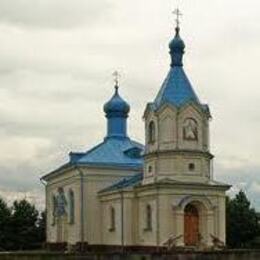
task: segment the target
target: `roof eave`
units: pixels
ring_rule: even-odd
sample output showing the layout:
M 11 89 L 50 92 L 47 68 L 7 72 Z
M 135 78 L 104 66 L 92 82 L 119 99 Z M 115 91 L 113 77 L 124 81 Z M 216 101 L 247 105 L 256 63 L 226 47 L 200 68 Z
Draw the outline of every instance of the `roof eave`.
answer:
M 47 174 L 42 176 L 41 178 L 40 176 L 40 180 L 46 181 L 46 182 L 50 180 L 51 178 L 59 176 L 60 174 L 66 172 L 66 171 L 74 169 L 76 166 L 76 165 L 69 162 L 70 163 L 67 163 L 56 169 Z
M 139 164 L 120 164 L 122 165 L 116 164 L 111 164 L 89 163 L 73 163 L 73 164 L 69 162 L 70 163 L 65 164 L 53 171 L 47 174 L 40 177 L 40 180 L 43 180 L 47 182 L 52 178 L 58 177 L 59 176 L 63 173 L 69 170 L 72 170 L 78 167 L 86 167 L 91 168 L 106 169 L 125 170 L 131 170 L 138 171 L 143 169 L 143 164 L 137 165 Z

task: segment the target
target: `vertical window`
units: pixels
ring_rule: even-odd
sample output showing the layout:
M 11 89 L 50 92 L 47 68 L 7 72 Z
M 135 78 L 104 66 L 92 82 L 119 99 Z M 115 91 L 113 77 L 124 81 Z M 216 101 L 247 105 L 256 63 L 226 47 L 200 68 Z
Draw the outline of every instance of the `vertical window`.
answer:
M 189 167 L 189 171 L 194 171 L 195 169 L 195 164 L 194 163 L 190 163 L 188 167 Z
M 69 193 L 69 223 L 72 224 L 74 223 L 75 213 L 75 201 L 73 189 L 72 191 L 70 188 Z
M 148 143 L 154 143 L 155 141 L 155 124 L 152 120 L 149 124 L 148 131 Z
M 148 204 L 146 207 L 146 230 L 152 230 L 152 209 L 151 205 Z
M 55 195 L 52 195 L 51 207 L 52 209 L 52 225 L 55 225 L 56 211 L 56 199 Z
M 109 231 L 111 232 L 115 230 L 115 208 L 111 206 L 110 209 L 110 226 Z

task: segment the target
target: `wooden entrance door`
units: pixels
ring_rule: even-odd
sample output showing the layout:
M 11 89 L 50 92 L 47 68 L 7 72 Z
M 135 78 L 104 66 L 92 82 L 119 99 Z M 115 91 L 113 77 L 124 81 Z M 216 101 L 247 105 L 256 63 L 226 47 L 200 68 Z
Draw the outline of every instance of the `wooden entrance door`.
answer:
M 194 246 L 198 244 L 199 234 L 199 216 L 198 211 L 196 207 L 190 204 L 188 204 L 185 209 L 184 220 L 184 239 L 185 245 L 190 246 Z

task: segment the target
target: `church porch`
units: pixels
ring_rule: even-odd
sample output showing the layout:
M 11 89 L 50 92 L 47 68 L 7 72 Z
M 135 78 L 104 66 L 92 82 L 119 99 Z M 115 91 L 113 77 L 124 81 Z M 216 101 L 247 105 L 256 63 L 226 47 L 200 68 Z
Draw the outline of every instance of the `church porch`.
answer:
M 138 236 L 137 245 L 152 245 L 159 246 L 168 245 L 170 240 L 177 247 L 182 247 L 187 246 L 208 248 L 212 246 L 214 238 L 225 243 L 225 196 L 223 187 L 192 187 L 194 188 L 172 185 L 154 185 L 153 189 L 149 184 L 150 188 L 139 192 L 138 194 L 139 202 L 139 213 L 145 210 L 146 205 L 151 205 L 152 209 L 152 230 L 145 230 L 142 228 L 148 215 L 143 214 L 139 214 Z

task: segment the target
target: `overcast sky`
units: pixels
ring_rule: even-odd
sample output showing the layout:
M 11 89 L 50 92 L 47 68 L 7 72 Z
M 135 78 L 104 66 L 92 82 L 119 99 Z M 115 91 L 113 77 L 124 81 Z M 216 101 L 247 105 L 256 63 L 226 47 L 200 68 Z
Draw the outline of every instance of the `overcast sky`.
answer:
M 152 101 L 157 93 L 169 69 L 168 43 L 174 35 L 174 19 L 172 12 L 178 3 L 183 13 L 181 34 L 186 44 L 185 69 L 201 101 L 209 104 L 213 117 L 211 125 L 211 148 L 216 157 L 214 171 L 215 179 L 233 184 L 232 194 L 241 188 L 245 190 L 255 206 L 260 210 L 260 75 L 259 67 L 260 53 L 260 0 L 179 0 L 119 0 L 0 0 L 0 190 L 0 194 L 10 200 L 26 196 L 38 204 L 43 202 L 43 190 L 39 178 L 68 160 L 68 152 L 73 151 L 85 151 L 102 140 L 105 134 L 105 120 L 102 109 L 103 104 L 110 98 L 113 92 L 112 72 L 116 69 L 122 73 L 120 91 L 122 95 L 131 105 L 131 112 L 129 122 L 129 133 L 133 138 L 143 142 L 144 134 L 142 115 L 147 102 Z

